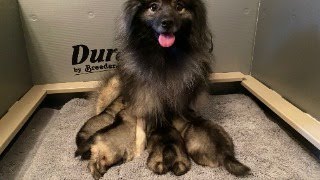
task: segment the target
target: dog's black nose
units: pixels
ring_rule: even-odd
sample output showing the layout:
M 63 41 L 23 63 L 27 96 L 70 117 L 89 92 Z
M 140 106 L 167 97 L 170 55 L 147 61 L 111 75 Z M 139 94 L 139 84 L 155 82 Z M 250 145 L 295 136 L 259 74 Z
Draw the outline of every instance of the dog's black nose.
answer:
M 173 25 L 173 20 L 171 19 L 165 18 L 167 19 L 163 19 L 161 22 L 161 26 L 166 29 L 170 29 Z

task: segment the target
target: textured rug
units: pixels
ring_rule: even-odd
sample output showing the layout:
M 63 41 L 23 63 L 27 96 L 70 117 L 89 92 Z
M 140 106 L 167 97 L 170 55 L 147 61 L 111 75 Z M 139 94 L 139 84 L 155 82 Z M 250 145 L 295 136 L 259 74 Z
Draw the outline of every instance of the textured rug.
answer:
M 252 171 L 246 179 L 319 179 L 320 175 L 320 163 L 311 155 L 295 140 L 291 137 L 278 126 L 271 117 L 266 114 L 250 97 L 242 94 L 227 95 L 211 96 L 208 103 L 203 109 L 202 114 L 207 118 L 223 126 L 230 134 L 234 140 L 237 157 L 240 161 L 251 167 Z M 0 180 L 21 179 L 31 180 L 68 179 L 72 179 L 76 180 L 85 179 L 92 179 L 88 171 L 86 161 L 81 161 L 73 156 L 76 148 L 75 143 L 75 137 L 77 132 L 84 122 L 92 116 L 90 100 L 82 99 L 73 99 L 67 103 L 59 110 L 43 108 L 38 111 L 32 118 L 28 125 L 6 155 L 0 161 Z M 103 179 L 148 179 L 152 180 L 161 179 L 165 180 L 170 179 L 237 179 L 222 168 L 211 168 L 199 166 L 193 163 L 192 168 L 188 173 L 180 177 L 176 177 L 169 173 L 165 175 L 159 176 L 154 174 L 147 169 L 145 164 L 147 156 L 146 152 L 141 156 L 128 163 L 117 166 L 112 168 L 104 175 Z

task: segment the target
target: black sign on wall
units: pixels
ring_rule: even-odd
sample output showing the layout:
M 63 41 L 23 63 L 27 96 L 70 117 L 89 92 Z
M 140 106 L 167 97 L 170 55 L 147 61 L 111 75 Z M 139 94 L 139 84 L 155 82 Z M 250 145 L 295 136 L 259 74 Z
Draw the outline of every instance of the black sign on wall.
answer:
M 92 73 L 107 71 L 111 69 L 115 69 L 117 66 L 116 62 L 112 62 L 112 59 L 116 59 L 117 53 L 118 55 L 118 50 L 116 49 L 99 49 L 101 50 L 94 49 L 90 50 L 87 45 L 79 44 L 81 45 L 77 45 L 73 46 L 72 64 L 75 68 L 73 69 L 76 74 L 74 75 L 78 75 Z

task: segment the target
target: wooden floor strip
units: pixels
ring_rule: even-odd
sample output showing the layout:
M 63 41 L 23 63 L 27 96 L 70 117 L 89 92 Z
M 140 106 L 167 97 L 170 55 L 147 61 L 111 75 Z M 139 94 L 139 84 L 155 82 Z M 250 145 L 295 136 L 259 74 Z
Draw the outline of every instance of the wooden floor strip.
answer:
M 40 86 L 35 86 L 30 89 L 20 100 L 16 102 L 0 120 L 0 155 L 6 147 L 10 142 L 16 134 L 30 117 L 45 97 L 46 96 L 46 92 L 43 88 L 43 86 L 39 85 Z
M 211 82 L 216 83 L 233 82 L 240 82 L 244 79 L 245 75 L 243 73 L 239 72 L 231 72 L 227 73 L 215 73 L 211 74 L 209 78 Z
M 302 111 L 290 103 L 277 93 L 271 89 L 270 89 L 260 82 L 254 78 L 250 76 L 245 76 L 245 78 L 242 82 L 242 85 L 266 105 L 286 122 L 298 132 L 303 136 L 316 147 L 320 150 L 320 122 L 314 118 L 307 114 Z
M 87 82 L 73 82 L 63 83 L 49 84 L 43 85 L 44 88 L 47 92 L 47 94 L 67 93 L 86 92 L 94 91 L 99 85 L 101 81 L 91 81 Z

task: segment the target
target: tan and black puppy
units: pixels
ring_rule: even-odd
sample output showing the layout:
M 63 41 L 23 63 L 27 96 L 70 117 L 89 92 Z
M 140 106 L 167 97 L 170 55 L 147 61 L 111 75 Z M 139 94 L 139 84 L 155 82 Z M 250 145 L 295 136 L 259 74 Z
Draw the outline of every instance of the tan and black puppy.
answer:
M 132 160 L 134 157 L 139 156 L 144 149 L 145 145 L 145 137 L 144 133 L 139 130 L 143 129 L 144 123 L 142 120 L 132 116 L 125 110 L 124 110 L 117 114 L 114 122 L 110 125 L 96 132 L 86 143 L 87 143 L 86 147 L 89 147 L 91 155 L 89 162 L 88 167 L 94 179 L 98 179 L 104 175 L 111 166 Z
M 204 119 L 192 113 L 188 114 L 185 118 L 176 117 L 173 121 L 174 126 L 181 134 L 185 142 L 186 148 L 189 155 L 196 163 L 200 165 L 212 167 L 216 167 L 222 165 L 232 174 L 239 176 L 243 176 L 249 173 L 250 169 L 235 158 L 234 145 L 232 140 L 228 133 L 220 126 L 210 121 Z
M 113 102 L 101 113 L 89 119 L 81 128 L 77 134 L 76 139 L 77 150 L 76 150 L 75 154 L 76 158 L 77 156 L 81 156 L 82 159 L 89 159 L 90 157 L 90 152 L 88 147 L 86 147 L 88 139 L 98 131 L 110 125 L 114 122 L 115 117 L 125 106 L 123 102 L 121 97 L 120 97 Z
M 146 142 L 145 125 L 145 121 L 132 115 L 128 110 L 124 110 L 126 106 L 121 96 L 121 83 L 118 74 L 111 74 L 100 86 L 97 92 L 92 97 L 96 100 L 95 109 L 95 116 L 89 119 L 82 127 L 78 133 L 76 138 L 77 150 L 75 154 L 77 156 L 81 156 L 82 159 L 90 159 L 89 161 L 88 168 L 95 179 L 99 179 L 107 170 L 111 166 L 119 163 L 128 161 L 139 155 L 144 151 Z
M 113 123 L 116 114 L 120 112 L 124 108 L 124 104 L 121 97 L 119 97 L 121 92 L 120 89 L 121 83 L 119 77 L 116 73 L 111 73 L 106 77 L 104 82 L 101 83 L 97 91 L 91 94 L 91 98 L 96 102 L 95 107 L 94 105 L 95 116 L 89 119 L 81 128 L 77 134 L 76 139 L 77 149 L 74 156 L 81 156 L 82 159 L 90 159 L 90 151 L 88 151 L 88 147 L 84 146 L 87 144 L 86 141 L 99 130 Z

